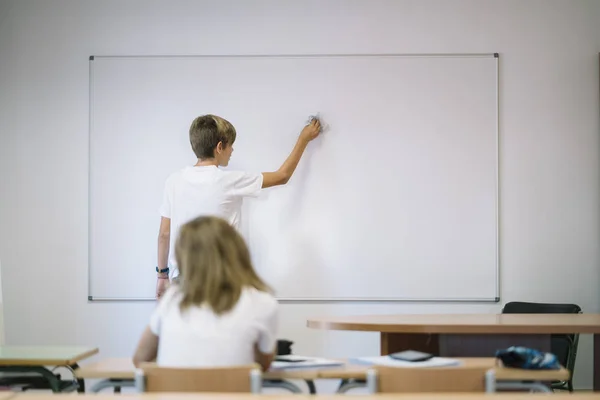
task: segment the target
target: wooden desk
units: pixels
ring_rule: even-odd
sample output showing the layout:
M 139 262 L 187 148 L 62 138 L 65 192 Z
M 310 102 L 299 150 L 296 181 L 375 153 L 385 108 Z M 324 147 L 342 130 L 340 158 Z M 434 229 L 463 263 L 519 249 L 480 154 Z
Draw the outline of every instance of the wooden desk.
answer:
M 109 387 L 114 388 L 120 393 L 120 388 L 125 386 L 132 387 L 135 374 L 135 369 L 130 358 L 110 358 L 86 365 L 75 371 L 76 376 L 80 379 L 104 379 L 92 388 L 93 393 Z M 348 363 L 341 367 L 328 367 L 316 369 L 290 369 L 274 371 L 267 371 L 263 376 L 263 380 L 301 380 L 312 381 L 318 379 L 337 379 L 348 380 L 352 379 L 365 380 L 368 366 Z M 533 371 L 500 367 L 494 358 L 461 358 L 461 366 L 494 368 L 496 372 L 496 381 L 501 382 L 540 381 L 565 380 L 569 378 L 569 372 L 564 368 L 556 370 Z M 272 385 L 272 387 L 292 388 L 279 385 Z
M 46 367 L 65 367 L 75 370 L 79 367 L 77 362 L 90 357 L 98 352 L 98 348 L 92 348 L 60 346 L 0 346 L 0 372 L 11 373 L 6 377 L 0 378 L 0 385 L 10 385 L 21 384 L 40 389 L 50 389 L 54 392 L 71 391 L 76 389 L 81 392 L 85 391 L 83 379 L 75 383 L 71 380 L 62 380 Z
M 135 376 L 135 368 L 132 362 L 131 358 L 108 358 L 83 366 L 74 372 L 78 378 L 85 379 L 103 379 L 126 380 L 133 380 Z M 314 380 L 319 378 L 320 369 L 303 369 L 289 370 L 268 371 L 263 375 L 263 379 L 285 379 L 308 380 Z
M 456 358 L 461 361 L 461 367 L 466 367 L 473 368 L 477 367 L 488 368 L 494 368 L 497 381 L 542 381 L 565 380 L 570 378 L 569 371 L 563 367 L 558 370 L 542 370 L 538 371 L 509 368 L 504 367 L 498 364 L 496 358 L 486 357 L 479 358 Z M 326 368 L 319 370 L 318 379 L 355 379 L 362 380 L 366 378 L 366 372 L 369 367 L 350 363 L 338 368 Z M 447 367 L 451 369 L 457 367 Z
M 82 360 L 90 357 L 98 353 L 98 348 L 55 346 L 0 346 L 0 366 L 37 366 L 41 365 L 62 366 L 73 366 Z
M 385 315 L 330 317 L 310 319 L 307 324 L 309 328 L 339 330 L 366 331 L 380 332 L 381 338 L 380 353 L 384 355 L 408 349 L 420 350 L 442 356 L 453 357 L 489 357 L 494 355 L 496 350 L 515 345 L 527 346 L 544 351 L 550 351 L 550 339 L 552 334 L 562 334 L 577 333 L 594 335 L 594 390 L 600 390 L 600 315 L 596 314 L 478 314 L 446 315 Z
M 548 399 L 548 394 L 487 394 L 483 393 L 447 394 L 435 393 L 437 394 L 389 394 L 361 395 L 360 400 L 479 400 L 490 400 L 490 395 L 496 400 L 536 400 Z M 143 394 L 122 395 L 127 400 L 255 400 L 259 399 L 272 400 L 296 400 L 307 397 L 296 395 L 281 395 L 269 394 L 259 395 L 255 394 L 199 393 L 149 393 Z M 72 395 L 62 394 L 30 394 L 26 393 L 16 395 L 12 400 L 73 400 Z M 570 394 L 557 393 L 551 396 L 551 400 L 598 400 L 598 396 L 592 393 Z M 77 395 L 80 400 L 115 400 L 115 395 L 97 394 Z M 341 395 L 320 395 L 311 397 L 320 400 L 341 400 Z

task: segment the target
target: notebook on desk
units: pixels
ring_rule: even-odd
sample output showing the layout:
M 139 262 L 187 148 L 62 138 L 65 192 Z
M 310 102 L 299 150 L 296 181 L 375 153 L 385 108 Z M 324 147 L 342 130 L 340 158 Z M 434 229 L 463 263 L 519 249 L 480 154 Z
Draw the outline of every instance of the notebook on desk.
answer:
M 344 362 L 338 360 L 324 359 L 326 358 L 309 357 L 297 355 L 287 355 L 283 356 L 277 356 L 272 363 L 270 368 L 273 370 L 289 369 L 296 368 L 308 368 L 331 367 L 344 365 Z
M 455 359 L 439 357 L 434 357 L 425 361 L 411 362 L 394 359 L 388 356 L 375 356 L 373 357 L 362 357 L 350 359 L 349 361 L 356 364 L 367 365 L 374 365 L 396 367 L 421 368 L 431 368 L 440 367 L 457 366 L 461 364 L 461 361 Z

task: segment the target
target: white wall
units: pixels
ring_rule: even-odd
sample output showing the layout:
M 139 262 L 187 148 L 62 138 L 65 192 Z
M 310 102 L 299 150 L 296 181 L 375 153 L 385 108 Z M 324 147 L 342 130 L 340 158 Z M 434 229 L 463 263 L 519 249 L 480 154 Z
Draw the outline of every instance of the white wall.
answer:
M 593 0 L 436 0 L 216 1 L 90 1 L 70 0 L 45 1 L 6 0 L 0 3 L 0 252 L 2 256 L 7 344 L 76 344 L 99 345 L 103 356 L 129 355 L 153 305 L 149 303 L 87 304 L 87 211 L 88 55 L 97 54 L 311 53 L 436 52 L 501 52 L 501 229 L 502 301 L 516 300 L 576 302 L 587 312 L 599 312 L 600 174 L 598 128 L 598 55 L 600 44 L 600 2 Z M 284 304 L 280 335 L 296 340 L 295 352 L 336 356 L 376 353 L 379 347 L 377 334 L 311 331 L 305 328 L 306 317 L 323 314 L 450 312 L 498 312 L 501 305 L 415 304 Z M 591 340 L 582 339 L 575 379 L 579 388 L 591 387 Z M 106 269 L 107 278 L 119 279 L 118 268 Z

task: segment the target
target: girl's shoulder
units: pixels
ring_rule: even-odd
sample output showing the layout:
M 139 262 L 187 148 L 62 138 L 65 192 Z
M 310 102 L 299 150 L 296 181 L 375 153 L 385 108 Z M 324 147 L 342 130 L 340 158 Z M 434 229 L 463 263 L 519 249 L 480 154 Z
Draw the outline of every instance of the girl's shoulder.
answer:
M 246 287 L 243 292 L 240 300 L 251 304 L 255 307 L 259 307 L 269 309 L 278 308 L 278 302 L 276 298 L 270 293 L 263 291 L 257 289 L 253 287 Z

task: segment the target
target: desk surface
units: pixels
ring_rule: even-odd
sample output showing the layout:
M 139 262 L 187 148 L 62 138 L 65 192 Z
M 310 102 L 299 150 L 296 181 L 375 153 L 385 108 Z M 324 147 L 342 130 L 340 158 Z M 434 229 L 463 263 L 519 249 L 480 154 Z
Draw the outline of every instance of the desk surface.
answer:
M 343 396 L 337 395 L 314 395 L 309 397 L 297 394 L 266 394 L 262 395 L 250 394 L 243 394 L 211 393 L 207 394 L 197 393 L 148 393 L 146 394 L 122 394 L 118 397 L 123 400 L 244 400 L 254 400 L 261 398 L 272 400 L 297 400 L 301 398 L 306 398 L 324 400 L 340 400 Z M 408 400 L 437 400 L 441 399 L 450 400 L 490 400 L 490 394 L 481 393 L 449 394 L 435 393 L 437 394 L 392 394 L 360 395 L 360 400 L 391 400 L 395 399 Z M 73 400 L 73 394 L 33 394 L 25 393 L 17 395 L 10 400 Z M 525 400 L 548 399 L 548 393 L 538 394 L 527 393 L 509 394 L 500 393 L 492 395 L 494 399 L 503 400 Z M 551 395 L 552 400 L 598 400 L 599 396 L 592 393 L 570 394 L 557 393 Z M 111 394 L 88 394 L 75 397 L 93 400 L 115 400 L 115 396 Z
M 527 370 L 504 367 L 498 364 L 496 359 L 492 357 L 484 357 L 480 358 L 455 358 L 461 361 L 461 367 L 470 367 L 495 368 L 496 381 L 524 381 L 528 380 L 541 381 L 568 380 L 570 375 L 568 370 L 563 367 L 559 370 Z M 354 364 L 347 364 L 342 368 L 333 368 L 321 369 L 319 372 L 319 379 L 365 379 L 366 375 L 366 370 L 370 367 Z M 447 368 L 457 368 L 453 366 Z
M 353 364 L 347 364 L 341 367 L 327 367 L 316 369 L 303 368 L 269 371 L 264 374 L 264 379 L 298 379 L 305 380 L 328 379 L 365 379 L 368 366 Z M 567 369 L 535 371 L 509 368 L 497 366 L 495 358 L 458 358 L 463 362 L 462 366 L 496 368 L 496 380 L 501 381 L 533 380 L 537 381 L 556 380 L 566 380 L 570 377 Z M 134 367 L 130 358 L 109 358 L 83 366 L 74 372 L 78 378 L 91 379 L 133 379 L 135 375 Z
M 433 333 L 486 334 L 490 333 L 499 334 L 539 334 L 582 333 L 595 334 L 600 332 L 600 314 L 453 314 L 407 315 L 374 315 L 352 316 L 338 316 L 314 318 L 308 320 L 307 325 L 310 328 L 336 330 L 373 331 L 392 333 Z
M 75 364 L 79 361 L 90 357 L 98 352 L 98 348 L 90 348 L 71 346 L 0 346 L 0 366 L 67 366 Z

